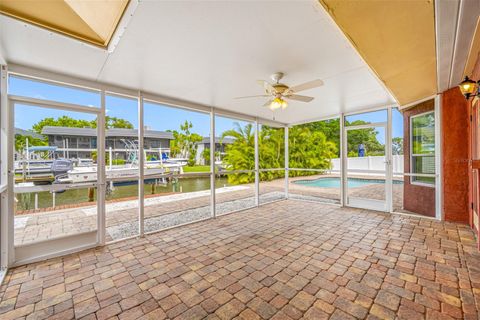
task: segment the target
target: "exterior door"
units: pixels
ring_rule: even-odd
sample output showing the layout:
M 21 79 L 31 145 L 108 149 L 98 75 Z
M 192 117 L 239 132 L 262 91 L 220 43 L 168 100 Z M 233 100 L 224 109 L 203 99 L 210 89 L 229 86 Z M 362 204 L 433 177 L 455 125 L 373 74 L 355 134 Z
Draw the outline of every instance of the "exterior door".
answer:
M 100 165 L 105 153 L 103 143 L 96 147 L 96 153 L 90 155 L 95 161 L 83 166 L 79 147 L 60 140 L 56 137 L 45 134 L 45 128 L 35 127 L 35 120 L 28 121 L 24 119 L 38 117 L 38 119 L 66 117 L 72 120 L 63 128 L 75 130 L 79 123 L 91 126 L 95 136 L 91 139 L 95 141 L 103 136 L 102 126 L 95 125 L 103 119 L 99 108 L 70 105 L 63 106 L 57 103 L 50 105 L 46 102 L 20 101 L 10 100 L 10 134 L 20 129 L 13 126 L 25 126 L 18 137 L 12 134 L 11 151 L 12 158 L 9 162 L 9 181 L 13 188 L 9 224 L 9 232 L 13 237 L 13 247 L 10 256 L 11 264 L 17 265 L 95 246 L 101 243 L 103 226 L 101 222 L 104 214 L 104 185 L 98 182 L 104 180 L 104 171 Z M 81 172 L 82 177 L 89 177 L 81 182 L 73 176 L 74 171 Z
M 387 123 L 374 123 L 362 125 L 345 127 L 344 141 L 346 154 L 345 165 L 345 175 L 344 184 L 345 204 L 348 206 L 383 211 L 390 211 L 389 206 L 391 194 L 391 180 L 389 172 L 390 156 L 390 149 L 387 142 L 388 138 Z

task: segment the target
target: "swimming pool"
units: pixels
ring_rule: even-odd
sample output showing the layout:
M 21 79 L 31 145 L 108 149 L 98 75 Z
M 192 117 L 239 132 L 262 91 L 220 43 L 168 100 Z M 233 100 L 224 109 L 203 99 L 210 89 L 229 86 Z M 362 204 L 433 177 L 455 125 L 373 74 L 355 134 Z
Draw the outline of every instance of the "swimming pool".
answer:
M 313 187 L 334 188 L 340 188 L 341 183 L 340 178 L 336 177 L 331 177 L 329 178 L 321 178 L 313 180 L 298 180 L 293 182 L 293 183 L 301 185 Z M 352 178 L 348 178 L 348 187 L 352 188 L 375 184 L 384 184 L 386 180 L 376 179 L 370 179 Z M 393 180 L 393 184 L 403 184 L 403 181 Z

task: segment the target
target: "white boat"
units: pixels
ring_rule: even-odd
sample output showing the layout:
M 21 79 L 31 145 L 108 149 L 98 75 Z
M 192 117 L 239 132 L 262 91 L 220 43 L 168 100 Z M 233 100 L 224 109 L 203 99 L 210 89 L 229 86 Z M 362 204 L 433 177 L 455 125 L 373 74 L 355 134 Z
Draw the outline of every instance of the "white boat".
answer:
M 15 174 L 20 175 L 24 174 L 29 176 L 46 175 L 52 175 L 51 167 L 54 160 L 19 160 L 14 162 L 14 168 Z
M 74 183 L 97 182 L 97 166 L 89 166 L 87 167 L 76 167 L 72 170 L 68 171 L 66 175 L 57 178 L 56 181 L 60 183 Z M 160 164 L 155 161 L 148 161 L 145 165 L 145 169 L 144 174 L 145 178 L 152 176 L 160 175 L 169 173 L 176 174 L 183 173 L 183 165 L 166 163 Z M 106 168 L 106 176 L 107 180 L 114 180 L 118 179 L 121 180 L 130 178 L 135 179 L 138 177 L 138 166 L 117 166 L 119 167 Z
M 14 171 L 16 175 L 21 175 L 25 177 L 50 177 L 53 175 L 52 168 L 54 161 L 53 155 L 57 148 L 53 146 L 28 146 L 28 138 L 25 143 L 27 144 L 22 153 L 20 153 L 21 159 L 14 161 Z

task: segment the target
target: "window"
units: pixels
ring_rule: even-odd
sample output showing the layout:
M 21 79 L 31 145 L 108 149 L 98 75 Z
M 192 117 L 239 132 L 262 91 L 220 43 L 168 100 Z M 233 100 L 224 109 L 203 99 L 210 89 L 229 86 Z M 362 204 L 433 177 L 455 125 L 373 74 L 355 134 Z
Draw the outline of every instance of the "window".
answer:
M 90 141 L 91 141 L 90 137 L 79 137 L 78 140 L 78 148 L 90 148 Z
M 424 175 L 427 174 L 433 176 L 412 176 L 412 183 L 418 182 L 416 183 L 433 185 L 435 181 L 434 175 L 435 173 L 435 124 L 434 111 L 411 117 L 411 148 L 411 173 Z
M 110 148 L 114 148 L 114 146 L 115 140 L 111 138 L 107 138 L 106 141 L 106 149 Z

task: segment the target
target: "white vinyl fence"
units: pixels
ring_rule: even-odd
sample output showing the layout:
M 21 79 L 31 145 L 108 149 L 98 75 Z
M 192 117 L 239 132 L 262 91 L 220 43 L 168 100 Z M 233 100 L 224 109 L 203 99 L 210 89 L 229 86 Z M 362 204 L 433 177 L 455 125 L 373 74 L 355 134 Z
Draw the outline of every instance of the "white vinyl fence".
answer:
M 385 156 L 367 156 L 365 157 L 348 157 L 348 163 L 347 167 L 348 169 L 348 173 L 359 173 L 368 175 L 371 174 L 385 174 Z M 392 157 L 393 173 L 395 175 L 402 175 L 404 172 L 404 155 L 395 155 Z M 332 168 L 331 172 L 338 173 L 340 172 L 340 158 L 332 159 Z

